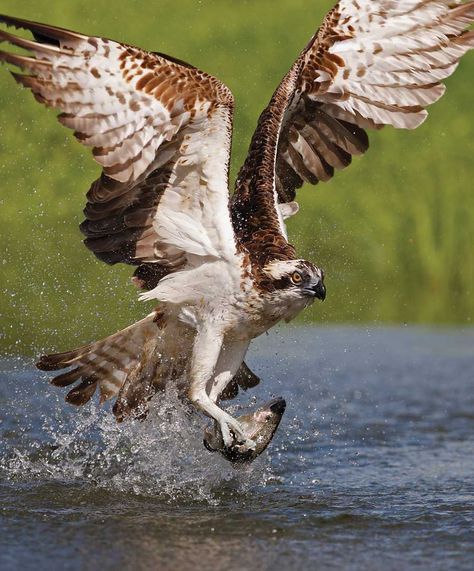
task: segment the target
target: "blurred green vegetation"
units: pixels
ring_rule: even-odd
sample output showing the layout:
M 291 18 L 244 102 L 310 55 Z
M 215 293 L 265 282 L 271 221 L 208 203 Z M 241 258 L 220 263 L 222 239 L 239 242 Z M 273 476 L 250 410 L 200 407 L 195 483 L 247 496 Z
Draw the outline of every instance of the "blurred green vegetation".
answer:
M 468 54 L 448 83 L 447 95 L 432 108 L 429 120 L 414 133 L 387 129 L 371 135 L 371 151 L 328 184 L 303 189 L 298 196 L 303 210 L 289 225 L 291 237 L 302 256 L 318 262 L 327 272 L 328 300 L 306 311 L 302 321 L 371 323 L 470 323 L 473 316 L 474 240 L 473 150 L 474 130 L 473 96 L 474 58 Z M 136 291 L 129 283 L 131 268 L 101 264 L 81 243 L 80 224 L 85 192 L 99 171 L 88 152 L 74 141 L 71 133 L 56 123 L 53 112 L 41 108 L 27 91 L 19 89 L 5 70 L 1 68 L 0 93 L 1 259 L 1 348 L 9 354 L 70 347 L 108 334 L 142 316 L 149 309 L 136 300 Z M 5 13 L 62 26 L 94 35 L 102 35 L 181 58 L 219 77 L 232 89 L 237 101 L 232 168 L 234 177 L 243 159 L 257 119 L 277 84 L 316 29 L 332 1 L 272 0 L 155 1 L 117 0 L 112 3 L 83 0 L 23 2 L 0 0 L 0 9 Z

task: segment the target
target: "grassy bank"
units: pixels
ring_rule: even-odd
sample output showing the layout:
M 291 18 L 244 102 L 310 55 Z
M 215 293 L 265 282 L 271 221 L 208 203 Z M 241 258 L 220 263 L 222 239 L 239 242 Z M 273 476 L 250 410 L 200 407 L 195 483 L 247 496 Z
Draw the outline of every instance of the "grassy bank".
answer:
M 303 319 L 327 322 L 369 322 L 470 323 L 474 313 L 473 288 L 474 201 L 473 192 L 474 113 L 472 105 L 474 54 L 469 54 L 448 84 L 447 96 L 433 107 L 428 122 L 415 132 L 402 132 L 389 129 L 371 135 L 371 151 L 330 183 L 300 191 L 301 213 L 289 224 L 292 239 L 302 254 L 327 268 L 328 301 L 307 312 Z M 39 107 L 28 92 L 17 87 L 4 69 L 0 69 L 0 228 L 2 244 L 0 293 L 1 333 L 0 346 L 7 352 L 23 352 L 43 348 L 63 348 L 105 335 L 139 317 L 149 308 L 136 301 L 135 289 L 129 285 L 130 268 L 100 264 L 81 244 L 80 224 L 85 192 L 100 170 L 69 133 L 54 120 L 54 113 Z M 0 0 L 1 11 L 120 40 L 187 60 L 222 79 L 235 93 L 237 104 L 232 173 L 240 166 L 258 116 L 279 81 L 317 26 L 331 2 L 300 0 L 216 1 L 200 3 L 191 0 L 150 2 L 118 1 L 110 5 L 89 0 L 39 1 L 34 6 L 12 0 Z

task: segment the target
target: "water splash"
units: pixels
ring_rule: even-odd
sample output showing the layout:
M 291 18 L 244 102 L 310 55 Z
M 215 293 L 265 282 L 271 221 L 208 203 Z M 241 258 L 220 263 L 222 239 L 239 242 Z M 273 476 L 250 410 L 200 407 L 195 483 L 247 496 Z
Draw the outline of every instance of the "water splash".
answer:
M 117 424 L 111 412 L 96 405 L 90 405 L 71 414 L 71 409 L 57 408 L 40 413 L 42 428 L 41 432 L 30 430 L 31 426 L 38 425 L 38 415 L 34 418 L 27 414 L 22 419 L 21 436 L 17 436 L 5 452 L 0 452 L 0 474 L 11 480 L 29 481 L 33 479 L 59 481 L 66 483 L 85 483 L 112 491 L 159 497 L 166 501 L 184 500 L 217 503 L 223 491 L 245 492 L 253 488 L 264 485 L 272 477 L 268 455 L 260 458 L 249 467 L 236 469 L 217 454 L 212 454 L 205 450 L 202 443 L 203 429 L 207 421 L 199 415 L 190 413 L 179 400 L 176 393 L 171 390 L 153 401 L 150 412 L 145 422 L 134 420 Z

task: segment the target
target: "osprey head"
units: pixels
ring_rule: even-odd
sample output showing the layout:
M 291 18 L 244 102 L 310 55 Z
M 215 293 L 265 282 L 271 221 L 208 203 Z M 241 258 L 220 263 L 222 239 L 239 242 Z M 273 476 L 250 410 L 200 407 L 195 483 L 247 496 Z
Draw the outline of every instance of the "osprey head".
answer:
M 326 289 L 324 285 L 324 271 L 310 262 L 303 260 L 287 260 L 285 261 L 273 261 L 267 264 L 264 269 L 265 274 L 271 279 L 271 284 L 275 290 L 280 292 L 290 299 L 305 301 L 305 306 L 316 298 L 324 300 L 326 296 Z

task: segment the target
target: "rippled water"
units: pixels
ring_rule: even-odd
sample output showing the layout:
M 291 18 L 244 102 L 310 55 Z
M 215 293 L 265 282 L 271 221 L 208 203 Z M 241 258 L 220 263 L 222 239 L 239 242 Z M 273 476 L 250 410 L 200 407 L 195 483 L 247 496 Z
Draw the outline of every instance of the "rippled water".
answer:
M 201 439 L 205 418 L 187 416 L 171 395 L 157 402 L 147 422 L 116 425 L 108 411 L 93 406 L 79 411 L 63 403 L 61 391 L 50 386 L 28 363 L 4 360 L 0 365 L 0 569 L 172 569 L 365 569 L 435 569 L 472 570 L 474 566 L 474 332 L 470 330 L 373 329 L 351 328 L 290 328 L 257 340 L 248 361 L 265 382 L 241 400 L 244 407 L 280 394 L 287 399 L 287 410 L 271 448 L 247 470 L 235 470 L 223 459 L 204 450 Z

